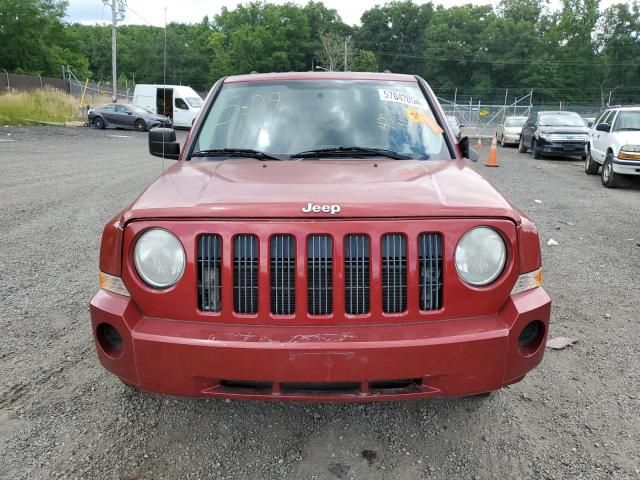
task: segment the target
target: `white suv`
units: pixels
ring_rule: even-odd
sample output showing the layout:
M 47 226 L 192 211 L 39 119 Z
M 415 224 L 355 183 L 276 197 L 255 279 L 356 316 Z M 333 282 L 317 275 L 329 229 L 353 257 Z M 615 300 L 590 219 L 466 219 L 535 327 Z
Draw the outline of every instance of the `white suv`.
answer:
M 613 107 L 606 110 L 596 119 L 590 131 L 587 156 L 585 162 L 585 172 L 590 175 L 597 175 L 600 165 L 602 165 L 601 179 L 604 186 L 610 188 L 619 187 L 621 175 L 640 175 L 640 106 L 636 107 Z

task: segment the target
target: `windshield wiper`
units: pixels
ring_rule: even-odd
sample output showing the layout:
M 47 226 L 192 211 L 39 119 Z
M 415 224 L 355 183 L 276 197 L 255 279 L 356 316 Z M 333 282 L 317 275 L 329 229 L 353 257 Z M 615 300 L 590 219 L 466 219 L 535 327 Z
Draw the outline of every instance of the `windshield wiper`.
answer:
M 335 147 L 303 151 L 292 155 L 291 158 L 317 158 L 327 156 L 382 156 L 398 160 L 405 160 L 414 159 L 411 156 L 385 149 L 372 148 L 353 146 L 347 147 Z
M 194 152 L 190 157 L 236 157 L 253 158 L 264 161 L 269 160 L 273 160 L 280 161 L 285 159 L 257 150 L 251 149 L 229 148 L 224 148 L 222 149 L 214 149 L 202 150 Z

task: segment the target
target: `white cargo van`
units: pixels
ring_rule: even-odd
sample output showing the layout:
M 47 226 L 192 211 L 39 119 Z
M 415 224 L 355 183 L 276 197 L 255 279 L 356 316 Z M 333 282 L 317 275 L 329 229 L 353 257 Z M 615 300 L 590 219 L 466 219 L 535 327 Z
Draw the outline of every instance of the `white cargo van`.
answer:
M 134 90 L 133 103 L 137 105 L 148 109 L 155 113 L 166 116 L 171 117 L 173 122 L 173 127 L 183 127 L 190 128 L 195 118 L 199 112 L 203 104 L 203 100 L 191 87 L 176 85 L 165 85 L 137 84 Z

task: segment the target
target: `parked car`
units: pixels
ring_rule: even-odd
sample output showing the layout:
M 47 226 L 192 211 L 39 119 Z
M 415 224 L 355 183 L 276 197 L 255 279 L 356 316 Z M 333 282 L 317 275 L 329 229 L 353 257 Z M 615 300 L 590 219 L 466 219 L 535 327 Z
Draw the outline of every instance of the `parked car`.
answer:
M 110 103 L 88 110 L 88 122 L 96 128 L 103 129 L 106 127 L 131 128 L 143 132 L 155 127 L 162 126 L 170 127 L 172 123 L 170 118 L 155 114 L 143 108 L 133 105 Z
M 133 103 L 155 113 L 172 118 L 173 127 L 179 127 L 190 128 L 201 109 L 203 102 L 202 98 L 190 87 L 178 85 L 169 85 L 137 84 L 134 90 Z
M 453 132 L 455 137 L 458 139 L 462 138 L 461 137 L 461 129 L 463 125 L 460 124 L 457 117 L 452 115 L 446 117 L 447 121 Z
M 542 111 L 530 115 L 522 129 L 519 144 L 519 153 L 525 153 L 530 149 L 535 159 L 540 158 L 544 155 L 565 156 L 579 156 L 584 160 L 586 156 L 586 147 L 589 135 L 589 131 L 583 120 L 577 113 L 562 111 Z
M 640 175 L 640 107 L 616 107 L 608 109 L 602 113 L 594 123 L 594 127 L 591 131 L 585 163 L 585 172 L 590 175 L 596 175 L 602 164 L 601 180 L 604 187 L 613 188 L 619 186 L 622 175 Z
M 496 133 L 496 137 L 503 148 L 507 145 L 519 143 L 520 135 L 523 127 L 528 117 L 518 116 L 511 116 L 505 118 L 504 123 L 498 125 Z
M 335 72 L 236 75 L 218 80 L 182 149 L 173 129 L 152 129 L 149 134 L 150 154 L 178 160 L 104 228 L 100 256 L 100 288 L 91 301 L 91 320 L 98 356 L 103 366 L 133 388 L 176 395 L 288 400 L 357 401 L 482 394 L 522 380 L 543 358 L 550 314 L 550 298 L 542 288 L 540 240 L 535 225 L 462 158 L 472 154 L 466 137 L 459 142 L 451 135 L 435 95 L 423 79 L 409 75 Z

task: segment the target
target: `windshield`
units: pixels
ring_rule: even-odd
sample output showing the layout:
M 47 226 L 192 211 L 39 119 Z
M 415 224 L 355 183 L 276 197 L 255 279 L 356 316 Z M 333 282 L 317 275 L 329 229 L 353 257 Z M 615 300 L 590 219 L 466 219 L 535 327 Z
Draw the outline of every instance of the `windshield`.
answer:
M 617 118 L 616 123 L 616 130 L 640 130 L 640 111 L 620 111 Z
M 417 83 L 380 81 L 328 80 L 296 80 L 272 82 L 232 83 L 224 85 L 211 109 L 195 142 L 195 151 L 223 149 L 251 149 L 283 158 L 291 158 L 294 154 L 311 150 L 353 147 L 387 150 L 418 159 L 451 159 L 443 134 Z
M 540 126 L 567 126 L 584 127 L 585 123 L 581 117 L 577 114 L 573 115 L 569 114 L 542 114 L 540 117 Z
M 143 114 L 149 114 L 154 113 L 149 110 L 140 106 L 131 105 L 129 106 L 134 112 L 138 113 Z
M 510 117 L 506 119 L 505 124 L 506 127 L 521 127 L 524 125 L 526 121 L 526 117 L 519 118 L 515 117 Z
M 197 108 L 201 107 L 203 103 L 201 99 L 198 97 L 186 97 L 185 99 L 189 104 L 191 106 L 195 108 Z

